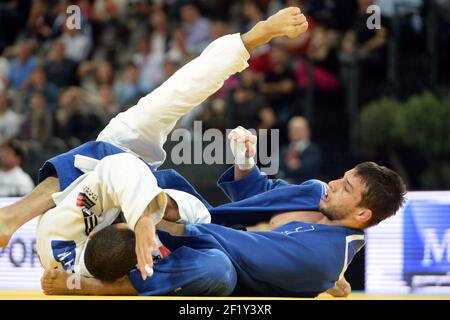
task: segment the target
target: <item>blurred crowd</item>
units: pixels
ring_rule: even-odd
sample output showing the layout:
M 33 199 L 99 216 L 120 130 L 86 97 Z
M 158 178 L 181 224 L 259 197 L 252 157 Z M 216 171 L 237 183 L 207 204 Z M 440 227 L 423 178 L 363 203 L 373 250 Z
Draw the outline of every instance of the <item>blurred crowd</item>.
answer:
M 347 138 L 343 93 L 342 67 L 347 63 L 356 59 L 370 77 L 360 79 L 369 86 L 386 78 L 386 52 L 390 35 L 389 27 L 394 11 L 395 0 L 255 0 L 233 1 L 222 0 L 206 1 L 164 0 L 38 0 L 28 1 L 11 0 L 0 3 L 0 143 L 19 145 L 28 157 L 18 162 L 36 179 L 37 168 L 46 158 L 93 139 L 112 117 L 132 106 L 143 96 L 155 89 L 179 68 L 197 56 L 211 41 L 225 34 L 248 31 L 253 25 L 286 6 L 299 6 L 307 17 L 310 27 L 306 34 L 296 39 L 282 38 L 257 50 L 252 56 L 249 69 L 229 79 L 221 90 L 178 125 L 189 127 L 195 119 L 204 120 L 204 126 L 225 129 L 240 125 L 248 128 L 263 129 L 279 128 L 281 132 L 281 175 L 295 183 L 321 175 L 321 153 L 328 152 L 326 144 L 333 144 L 333 138 Z M 423 33 L 423 0 L 409 0 L 400 13 L 403 18 L 401 27 L 412 35 Z M 367 28 L 368 7 L 375 4 L 381 8 L 382 17 L 380 29 Z M 313 120 L 307 106 L 307 100 L 311 92 L 316 97 L 314 107 L 317 111 L 330 109 L 327 119 Z M 67 22 L 74 12 L 66 9 L 71 5 L 77 5 L 81 12 L 80 29 L 72 28 Z M 317 132 L 318 143 L 314 143 L 314 127 Z M 19 195 L 18 191 L 2 195 Z M 369 90 L 367 99 L 374 98 Z M 2 160 L 2 170 L 6 170 Z

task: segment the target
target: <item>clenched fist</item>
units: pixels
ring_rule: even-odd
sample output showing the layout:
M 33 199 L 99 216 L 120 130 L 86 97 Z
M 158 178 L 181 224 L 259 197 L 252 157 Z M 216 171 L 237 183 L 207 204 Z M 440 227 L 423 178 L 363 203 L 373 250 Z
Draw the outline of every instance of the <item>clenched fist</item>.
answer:
M 253 168 L 255 164 L 254 156 L 256 155 L 256 150 L 257 136 L 253 134 L 248 130 L 240 126 L 238 126 L 229 133 L 228 138 L 230 141 L 230 145 L 233 155 L 235 159 L 235 165 L 237 165 L 239 169 L 244 170 L 249 170 Z

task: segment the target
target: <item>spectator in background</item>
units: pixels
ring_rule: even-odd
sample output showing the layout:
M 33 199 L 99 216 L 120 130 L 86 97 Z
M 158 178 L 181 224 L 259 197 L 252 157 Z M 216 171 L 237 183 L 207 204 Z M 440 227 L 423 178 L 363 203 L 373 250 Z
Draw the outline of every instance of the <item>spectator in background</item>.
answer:
M 196 54 L 200 54 L 202 50 L 206 47 L 210 39 L 210 34 L 212 26 L 210 20 L 202 16 L 201 15 L 198 7 L 192 2 L 188 2 L 182 6 L 180 12 L 182 28 L 183 31 L 186 36 L 186 45 L 188 50 Z
M 194 53 L 188 49 L 186 42 L 186 36 L 182 29 L 179 27 L 173 30 L 171 37 L 170 47 L 168 53 L 167 51 L 167 56 L 169 60 L 176 61 L 178 64 L 183 65 L 187 63 L 195 57 Z
M 288 119 L 293 115 L 296 102 L 296 77 L 290 65 L 286 52 L 280 46 L 274 46 L 270 51 L 271 70 L 265 74 L 263 82 L 261 83 L 260 90 L 266 100 L 277 115 L 279 126 L 282 127 L 286 126 Z
M 92 112 L 100 118 L 102 123 L 106 123 L 118 113 L 119 108 L 115 94 L 113 88 L 110 84 L 104 84 L 99 86 L 96 94 L 87 96 L 87 103 L 93 107 Z
M 29 79 L 25 85 L 24 90 L 25 99 L 25 103 L 24 114 L 29 110 L 31 96 L 36 92 L 40 92 L 44 95 L 49 108 L 48 107 L 48 111 L 54 112 L 56 109 L 58 98 L 59 92 L 58 88 L 54 84 L 47 81 L 47 78 L 43 68 L 37 66 L 32 72 Z
M 166 14 L 162 11 L 156 11 L 151 15 L 150 19 L 151 31 L 152 29 L 151 38 L 151 43 L 150 45 L 154 52 L 161 54 L 165 54 L 168 51 L 170 42 L 170 33 Z
M 24 140 L 37 145 L 42 148 L 47 144 L 52 133 L 52 119 L 46 99 L 43 93 L 39 91 L 37 91 L 30 95 L 30 109 L 25 113 L 25 117 L 18 136 L 19 139 Z
M 77 72 L 78 64 L 74 61 L 70 59 L 65 57 L 65 44 L 61 41 L 55 41 L 52 46 L 48 58 L 45 62 L 44 69 L 49 83 L 52 83 L 61 89 L 62 88 L 70 86 L 75 85 L 77 81 L 77 77 L 76 72 Z
M 16 53 L 16 57 L 11 64 L 9 75 L 9 79 L 12 89 L 17 91 L 22 90 L 23 86 L 30 75 L 32 71 L 38 64 L 38 59 L 31 54 L 31 47 L 29 43 L 25 42 L 22 42 L 17 45 L 15 55 Z
M 236 88 L 229 92 L 229 102 L 227 108 L 227 110 L 232 118 L 232 122 L 228 127 L 233 128 L 240 125 L 246 128 L 258 128 L 260 124 L 259 113 L 263 107 L 267 107 L 266 103 L 258 92 L 258 77 L 256 73 L 249 69 L 247 69 L 239 74 L 239 82 Z
M 85 90 L 75 87 L 71 87 L 62 91 L 60 95 L 59 106 L 56 116 L 56 130 L 57 136 L 66 141 L 69 147 L 74 147 L 90 140 L 94 140 L 99 133 L 103 125 L 100 117 L 90 107 L 87 102 Z
M 387 29 L 383 26 L 379 29 L 371 29 L 367 28 L 367 21 L 369 17 L 367 10 L 369 6 L 374 4 L 374 0 L 358 0 L 358 16 L 351 30 L 347 31 L 342 42 L 341 50 L 344 55 L 349 55 L 356 56 L 360 61 L 367 62 L 373 61 L 375 63 L 379 62 L 382 58 L 383 51 L 387 44 Z M 381 67 L 378 63 L 377 68 Z
M 31 192 L 34 187 L 34 184 L 31 178 L 21 167 L 24 155 L 23 152 L 16 142 L 10 141 L 2 145 L 1 152 L 0 181 L 0 197 L 16 197 L 23 196 Z
M 401 20 L 400 26 L 407 31 L 412 30 L 415 32 L 420 32 L 423 27 L 423 23 L 421 15 L 421 11 L 424 4 L 424 0 L 375 0 L 375 4 L 380 7 L 380 11 L 384 18 L 393 19 L 395 18 Z
M 342 41 L 340 58 L 344 65 L 358 65 L 360 74 L 360 82 L 365 84 L 361 88 L 360 97 L 361 95 L 360 104 L 364 104 L 371 99 L 378 96 L 380 90 L 379 86 L 386 78 L 386 52 L 388 40 L 388 31 L 382 24 L 379 29 L 371 29 L 367 28 L 367 21 L 369 17 L 367 10 L 369 6 L 374 4 L 374 0 L 358 0 L 358 15 L 352 28 L 346 32 Z
M 112 65 L 108 60 L 102 60 L 97 62 L 89 61 L 84 62 L 80 65 L 79 72 L 81 87 L 89 93 L 89 94 L 94 95 L 98 94 L 99 89 L 104 85 L 108 85 L 112 86 L 114 82 L 115 76 Z
M 44 41 L 52 36 L 52 30 L 51 25 L 53 20 L 49 13 L 49 7 L 47 2 L 43 0 L 35 0 L 32 5 L 30 14 L 28 18 L 26 31 L 27 37 L 36 39 L 40 41 Z
M 338 31 L 346 31 L 351 28 L 354 23 L 356 17 L 357 11 L 357 0 L 336 0 L 328 1 L 320 0 L 308 1 L 302 0 L 306 4 L 305 9 L 308 15 L 312 16 L 316 20 L 321 21 L 325 21 L 334 29 Z
M 306 54 L 311 64 L 312 72 L 312 76 L 310 76 L 307 62 L 303 60 L 297 65 L 296 70 L 297 83 L 301 89 L 306 89 L 309 85 L 310 81 L 310 77 L 314 80 L 314 89 L 320 92 L 336 92 L 339 88 L 340 84 L 338 78 L 339 67 L 338 52 L 337 50 L 339 41 L 339 37 L 338 33 L 327 27 L 323 24 L 317 24 L 313 31 L 311 31 L 311 40 Z
M 7 84 L 7 80 L 9 76 L 10 64 L 8 60 L 4 57 L 0 56 L 0 93 L 1 93 L 6 90 Z
M 30 11 L 31 1 L 9 0 L 4 1 L 0 1 L 0 54 L 7 47 L 13 44 L 16 40 L 18 35 L 23 28 L 26 24 L 27 18 Z
M 7 140 L 16 136 L 19 131 L 21 125 L 22 119 L 20 115 L 10 109 L 9 104 L 9 100 L 5 92 L 0 92 L 0 146 Z
M 120 108 L 130 105 L 134 105 L 140 98 L 148 93 L 150 89 L 150 87 L 140 81 L 139 70 L 137 66 L 131 62 L 126 65 L 122 79 L 117 86 L 117 92 L 118 100 Z
M 309 139 L 311 135 L 308 121 L 302 117 L 294 117 L 289 121 L 288 128 L 289 145 L 281 149 L 280 170 L 280 176 L 292 183 L 301 183 L 310 179 L 316 178 L 319 173 L 321 158 L 320 151 L 317 145 Z
M 80 30 L 75 29 L 69 29 L 65 23 L 63 26 L 63 33 L 60 39 L 64 43 L 65 47 L 65 57 L 79 63 L 87 58 L 90 52 L 91 48 L 91 39 L 87 35 L 83 34 Z
M 73 4 L 73 1 L 65 0 L 59 0 L 53 1 L 54 5 L 52 9 L 52 12 L 55 17 L 53 21 L 52 28 L 53 37 L 55 38 L 61 36 L 64 32 L 66 27 L 65 26 L 68 18 L 67 9 L 69 6 Z M 87 4 L 86 1 L 77 1 L 76 5 L 80 7 L 81 14 L 81 18 L 80 29 L 81 33 L 86 36 L 91 40 L 93 36 L 92 24 L 91 26 L 90 17 L 92 16 L 92 12 L 91 5 Z
M 148 37 L 144 37 L 138 41 L 137 50 L 133 57 L 133 63 L 137 65 L 140 71 L 140 83 L 152 89 L 154 89 L 158 84 L 162 82 L 164 76 L 163 73 L 163 68 L 164 54 L 152 50 Z

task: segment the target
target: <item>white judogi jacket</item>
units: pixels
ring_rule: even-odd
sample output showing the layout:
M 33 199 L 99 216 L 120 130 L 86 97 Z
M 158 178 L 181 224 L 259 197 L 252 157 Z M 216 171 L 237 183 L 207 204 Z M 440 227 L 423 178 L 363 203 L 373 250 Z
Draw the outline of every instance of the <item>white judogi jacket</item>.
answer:
M 140 216 L 146 211 L 150 212 L 152 220 L 156 224 L 162 219 L 167 202 L 166 193 L 158 187 L 156 179 L 147 165 L 131 154 L 124 153 L 106 157 L 97 163 L 93 172 L 87 172 L 70 185 L 66 190 L 52 195 L 57 206 L 48 211 L 40 218 L 37 229 L 37 250 L 44 269 L 63 268 L 67 270 L 84 271 L 77 267 L 88 236 L 92 231 L 98 231 L 112 223 L 122 211 L 129 227 L 133 230 Z

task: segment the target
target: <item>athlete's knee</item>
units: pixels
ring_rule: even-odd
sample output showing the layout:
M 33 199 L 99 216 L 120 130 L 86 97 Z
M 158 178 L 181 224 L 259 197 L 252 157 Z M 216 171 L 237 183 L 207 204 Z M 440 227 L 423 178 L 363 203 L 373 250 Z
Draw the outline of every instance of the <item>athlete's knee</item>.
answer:
M 210 249 L 208 253 L 209 258 L 207 259 L 207 263 L 204 264 L 205 272 L 205 280 L 208 284 L 208 294 L 218 296 L 226 296 L 231 294 L 235 288 L 237 279 L 236 271 L 230 260 L 224 253 L 219 250 L 215 249 Z

